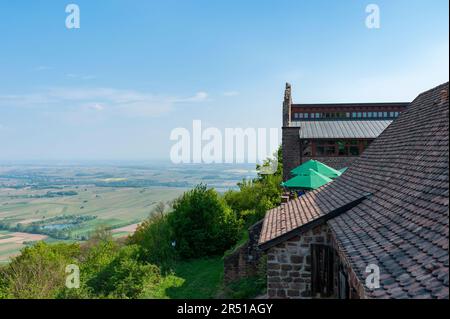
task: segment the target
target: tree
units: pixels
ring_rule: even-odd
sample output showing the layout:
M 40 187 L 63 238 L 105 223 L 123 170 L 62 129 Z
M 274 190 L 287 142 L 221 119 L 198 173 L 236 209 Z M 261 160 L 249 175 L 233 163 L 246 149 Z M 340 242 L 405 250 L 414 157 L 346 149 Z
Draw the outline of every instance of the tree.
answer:
M 138 298 L 144 291 L 152 288 L 159 284 L 161 280 L 160 271 L 158 267 L 154 265 L 140 261 L 140 248 L 136 245 L 128 245 L 121 248 L 117 253 L 113 255 L 109 262 L 103 265 L 95 272 L 93 277 L 88 280 L 88 285 L 99 297 L 116 298 Z
M 76 257 L 80 253 L 80 248 L 78 244 L 55 244 L 51 245 L 43 242 L 39 242 L 33 246 L 23 249 L 21 255 L 15 258 L 6 266 L 0 270 L 0 290 L 4 290 L 2 294 L 7 298 L 26 299 L 44 299 L 55 298 L 58 294 L 65 286 L 65 280 L 66 276 L 65 269 L 68 264 L 77 264 Z
M 172 244 L 172 232 L 168 220 L 167 213 L 164 213 L 165 208 L 162 210 L 156 210 L 151 214 L 149 218 L 140 224 L 133 235 L 129 239 L 129 244 L 138 244 L 142 250 L 142 256 L 145 261 L 158 265 L 164 270 L 171 267 L 176 258 L 176 252 Z M 160 209 L 163 206 L 159 205 Z
M 168 221 L 172 231 L 176 249 L 182 258 L 197 258 L 201 257 L 221 254 L 233 245 L 238 240 L 240 229 L 240 225 L 235 215 L 225 202 L 214 189 L 208 189 L 205 185 L 201 184 L 193 189 L 183 194 L 174 204 L 174 211 L 168 215 Z
M 281 200 L 282 189 L 280 185 L 282 181 L 282 154 L 281 148 L 277 151 L 278 161 L 277 171 L 273 174 L 259 174 L 254 180 L 244 180 L 238 184 L 239 189 L 238 191 L 232 190 L 226 192 L 224 196 L 226 202 L 234 211 L 239 218 L 243 220 L 247 227 L 263 218 L 267 210 L 268 210 L 279 205 Z M 269 159 L 262 164 L 270 167 L 273 160 Z

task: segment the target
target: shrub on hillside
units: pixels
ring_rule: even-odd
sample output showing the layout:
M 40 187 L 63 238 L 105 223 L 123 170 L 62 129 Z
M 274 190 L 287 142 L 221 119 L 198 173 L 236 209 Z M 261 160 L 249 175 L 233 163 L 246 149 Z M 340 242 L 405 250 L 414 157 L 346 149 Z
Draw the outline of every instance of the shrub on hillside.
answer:
M 86 284 L 100 297 L 115 298 L 139 298 L 144 291 L 156 286 L 161 282 L 160 270 L 157 266 L 147 263 L 140 262 L 140 248 L 136 245 L 128 245 L 121 248 L 112 259 L 112 260 L 99 270 Z
M 263 218 L 267 210 L 268 210 L 279 205 L 281 200 L 282 189 L 280 185 L 282 181 L 282 166 L 281 149 L 279 149 L 277 153 L 278 157 L 278 166 L 276 172 L 273 174 L 263 174 L 259 173 L 255 179 L 251 180 L 244 180 L 238 184 L 239 190 L 230 190 L 225 193 L 224 198 L 227 203 L 233 210 L 240 219 L 244 222 L 246 227 L 251 225 Z M 273 160 L 269 159 L 263 163 L 263 166 L 272 166 Z M 261 168 L 257 165 L 257 169 Z
M 165 270 L 171 267 L 176 258 L 176 252 L 172 244 L 172 238 L 171 229 L 169 224 L 167 215 L 164 212 L 152 214 L 149 218 L 139 225 L 135 232 L 129 239 L 129 243 L 139 245 L 142 250 L 142 256 L 143 260 L 161 267 Z
M 214 189 L 209 189 L 204 185 L 199 185 L 193 189 L 187 192 L 174 203 L 174 210 L 168 216 L 168 221 L 172 231 L 175 242 L 175 248 L 182 258 L 196 258 L 221 254 L 228 249 L 239 239 L 240 225 L 236 216 L 224 201 Z
M 67 265 L 76 263 L 76 257 L 80 252 L 80 248 L 78 244 L 55 244 L 51 245 L 43 242 L 39 242 L 33 246 L 24 248 L 19 256 L 14 258 L 8 265 L 0 269 L 0 290 L 3 298 L 26 299 L 42 299 L 55 298 L 65 286 L 66 275 L 65 270 Z

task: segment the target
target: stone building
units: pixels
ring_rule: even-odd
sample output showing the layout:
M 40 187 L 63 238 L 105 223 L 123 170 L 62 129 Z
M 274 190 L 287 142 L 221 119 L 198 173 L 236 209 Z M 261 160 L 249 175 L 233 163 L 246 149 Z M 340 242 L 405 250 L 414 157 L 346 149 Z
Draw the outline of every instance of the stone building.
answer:
M 406 109 L 408 103 L 357 103 L 335 104 L 292 104 L 291 84 L 286 84 L 283 106 L 283 116 L 282 139 L 284 166 L 284 180 L 290 179 L 290 170 L 306 161 L 313 158 L 337 169 L 349 166 L 385 128 Z
M 449 298 L 449 115 L 448 82 L 420 95 L 408 106 L 406 111 L 381 133 L 343 175 L 326 185 L 267 212 L 262 227 L 259 243 L 259 248 L 267 253 L 268 298 Z

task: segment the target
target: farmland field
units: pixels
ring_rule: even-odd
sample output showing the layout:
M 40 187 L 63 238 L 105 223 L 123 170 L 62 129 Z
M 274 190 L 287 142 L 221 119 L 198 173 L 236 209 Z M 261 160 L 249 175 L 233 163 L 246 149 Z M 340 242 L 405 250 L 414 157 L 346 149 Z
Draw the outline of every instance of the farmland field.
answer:
M 66 241 L 82 241 L 88 239 L 90 234 L 101 225 L 110 228 L 114 237 L 124 237 L 133 232 L 139 223 L 147 217 L 159 202 L 168 202 L 180 196 L 183 192 L 201 182 L 205 183 L 222 191 L 235 187 L 237 182 L 246 177 L 253 177 L 254 173 L 249 167 L 221 167 L 209 166 L 205 167 L 195 166 L 145 165 L 141 164 L 97 165 L 13 165 L 0 165 L 0 263 L 8 262 L 10 257 L 19 253 L 23 247 L 41 239 L 49 242 Z

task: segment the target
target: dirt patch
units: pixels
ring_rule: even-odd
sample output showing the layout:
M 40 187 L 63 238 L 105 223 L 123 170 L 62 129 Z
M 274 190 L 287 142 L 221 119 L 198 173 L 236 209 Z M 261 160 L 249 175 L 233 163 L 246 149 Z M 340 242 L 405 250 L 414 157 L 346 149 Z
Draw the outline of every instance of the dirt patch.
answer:
M 37 218 L 33 219 L 26 219 L 19 222 L 19 223 L 24 225 L 34 223 L 32 222 L 37 222 L 42 220 L 42 218 Z
M 110 232 L 115 233 L 125 232 L 134 233 L 139 225 L 139 223 L 135 224 L 134 224 L 119 228 L 115 229 L 114 229 Z
M 26 233 L 16 232 L 14 233 L 10 233 L 8 234 L 9 238 L 0 239 L 0 244 L 11 243 L 16 243 L 21 244 L 25 242 L 38 241 L 44 240 L 45 239 L 49 237 L 45 235 L 35 234 Z

